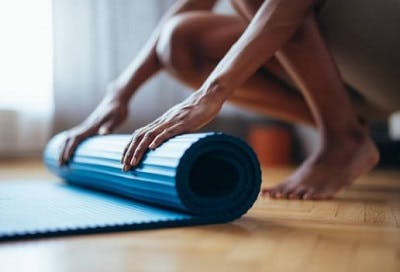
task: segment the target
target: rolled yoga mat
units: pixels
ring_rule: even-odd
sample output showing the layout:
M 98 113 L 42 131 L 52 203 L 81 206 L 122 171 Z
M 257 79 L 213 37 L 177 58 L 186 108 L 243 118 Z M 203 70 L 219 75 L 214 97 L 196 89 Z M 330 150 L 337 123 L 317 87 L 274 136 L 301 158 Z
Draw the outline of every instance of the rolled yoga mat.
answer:
M 58 159 L 65 135 L 61 134 L 55 136 L 48 144 L 44 153 L 44 161 L 51 172 L 65 180 L 67 183 L 43 182 L 13 182 L 0 184 L 0 239 L 6 239 L 54 235 L 152 228 L 159 227 L 192 225 L 227 222 L 239 218 L 252 206 L 260 191 L 261 177 L 259 163 L 254 153 L 248 145 L 240 139 L 221 133 L 197 133 L 177 136 L 169 140 L 156 149 L 146 153 L 138 167 L 128 172 L 122 172 L 120 161 L 124 148 L 130 139 L 130 135 L 113 135 L 92 137 L 80 143 L 67 167 L 58 167 Z

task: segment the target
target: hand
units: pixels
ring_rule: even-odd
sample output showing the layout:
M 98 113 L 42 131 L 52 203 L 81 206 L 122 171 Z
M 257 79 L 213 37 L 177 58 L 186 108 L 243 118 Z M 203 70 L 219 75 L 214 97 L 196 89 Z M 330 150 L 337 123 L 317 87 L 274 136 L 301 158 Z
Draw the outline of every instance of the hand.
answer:
M 102 102 L 97 107 L 93 112 L 84 122 L 68 131 L 59 159 L 59 165 L 66 165 L 77 146 L 86 138 L 96 134 L 104 135 L 110 133 L 126 119 L 128 114 L 128 101 L 123 101 L 112 96 L 104 98 Z
M 197 130 L 212 120 L 218 113 L 222 107 L 223 101 L 217 98 L 213 95 L 203 93 L 199 91 L 194 93 L 185 100 L 170 109 L 160 117 L 151 123 L 137 130 L 133 133 L 130 141 L 124 150 L 121 162 L 123 165 L 123 171 L 128 171 L 132 167 L 137 165 L 148 148 L 153 149 L 157 148 L 162 143 L 168 139 L 176 135 Z

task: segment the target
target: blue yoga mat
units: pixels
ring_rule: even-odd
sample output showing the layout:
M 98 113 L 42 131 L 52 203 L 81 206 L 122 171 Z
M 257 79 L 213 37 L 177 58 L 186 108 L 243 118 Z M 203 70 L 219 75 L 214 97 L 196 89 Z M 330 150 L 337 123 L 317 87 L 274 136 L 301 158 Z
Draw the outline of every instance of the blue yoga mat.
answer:
M 58 167 L 58 159 L 65 134 L 55 135 L 48 144 L 44 153 L 44 161 L 49 170 L 66 181 L 65 183 L 51 182 L 13 182 L 0 184 L 0 239 L 5 240 L 9 239 L 67 234 L 86 233 L 206 224 L 227 222 L 239 218 L 252 206 L 260 191 L 261 177 L 259 163 L 254 153 L 246 143 L 235 137 L 220 133 L 198 133 L 177 136 L 167 141 L 155 150 L 147 152 L 139 166 L 128 172 L 122 172 L 120 161 L 125 146 L 130 139 L 130 135 L 115 135 L 91 137 L 80 144 L 68 166 Z

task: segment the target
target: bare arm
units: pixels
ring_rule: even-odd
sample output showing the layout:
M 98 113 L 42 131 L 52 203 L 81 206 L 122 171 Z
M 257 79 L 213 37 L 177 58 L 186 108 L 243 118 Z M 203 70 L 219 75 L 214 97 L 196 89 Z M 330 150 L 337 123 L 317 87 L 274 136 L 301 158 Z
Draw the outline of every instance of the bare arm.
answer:
M 266 0 L 260 7 L 243 34 L 239 39 L 232 47 L 209 76 L 201 88 L 205 93 L 212 92 L 223 100 L 226 100 L 236 88 L 245 82 L 252 74 L 272 57 L 276 51 L 282 47 L 293 35 L 303 22 L 313 3 L 313 0 Z
M 134 93 L 145 81 L 156 73 L 162 68 L 156 53 L 156 45 L 159 38 L 160 32 L 165 22 L 170 18 L 177 14 L 188 11 L 201 10 L 210 10 L 214 5 L 217 0 L 179 0 L 165 13 L 155 30 L 154 30 L 146 44 L 123 72 L 113 83 L 115 85 L 113 89 L 117 92 L 117 96 L 128 101 Z
M 160 64 L 155 50 L 161 29 L 164 23 L 170 18 L 175 15 L 186 11 L 211 9 L 217 0 L 179 0 L 167 11 L 154 31 L 148 41 L 139 53 L 120 76 L 108 86 L 108 91 L 102 101 L 86 120 L 77 126 L 69 130 L 67 133 L 62 151 L 60 155 L 59 161 L 61 165 L 66 164 L 72 155 L 78 144 L 88 137 L 95 134 L 108 134 L 126 119 L 128 112 L 128 104 L 130 99 L 137 89 L 148 79 L 155 74 L 162 68 Z
M 173 107 L 160 117 L 148 125 L 135 131 L 130 142 L 125 149 L 122 160 L 124 171 L 133 166 L 137 165 L 148 148 L 155 148 L 168 139 L 178 134 L 194 131 L 211 121 L 219 112 L 223 104 L 231 94 L 264 64 L 280 48 L 284 45 L 301 25 L 313 3 L 313 0 L 266 0 L 261 6 L 242 35 L 219 63 L 198 91 L 194 93 L 181 103 Z

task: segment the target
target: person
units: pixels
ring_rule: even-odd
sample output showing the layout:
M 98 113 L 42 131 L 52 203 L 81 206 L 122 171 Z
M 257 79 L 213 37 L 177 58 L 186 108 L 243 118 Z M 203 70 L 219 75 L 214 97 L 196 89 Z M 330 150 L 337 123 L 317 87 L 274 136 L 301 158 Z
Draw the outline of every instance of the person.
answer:
M 387 106 L 370 100 L 377 92 L 349 91 L 345 84 L 336 63 L 343 58 L 333 58 L 320 29 L 324 16 L 330 19 L 341 12 L 322 15 L 317 13 L 332 1 L 346 7 L 357 1 L 343 1 L 283 0 L 231 0 L 236 15 L 222 15 L 211 12 L 216 0 L 179 0 L 168 10 L 144 47 L 120 76 L 109 85 L 106 95 L 91 115 L 82 123 L 68 131 L 60 158 L 60 165 L 66 164 L 81 141 L 94 134 L 109 134 L 126 119 L 128 112 L 128 102 L 141 85 L 160 70 L 164 70 L 196 91 L 149 124 L 134 131 L 121 159 L 123 172 L 137 166 L 147 149 L 154 149 L 168 139 L 176 135 L 195 131 L 211 121 L 218 113 L 226 101 L 287 121 L 312 125 L 318 130 L 320 139 L 318 149 L 290 176 L 277 186 L 263 190 L 263 194 L 276 198 L 303 199 L 325 199 L 331 197 L 342 188 L 373 168 L 379 160 L 379 153 L 368 133 L 368 115 L 385 117 L 399 105 L 395 98 L 396 92 L 391 89 L 386 90 L 378 89 L 379 96 L 393 104 Z M 346 34 L 346 27 L 338 32 Z

